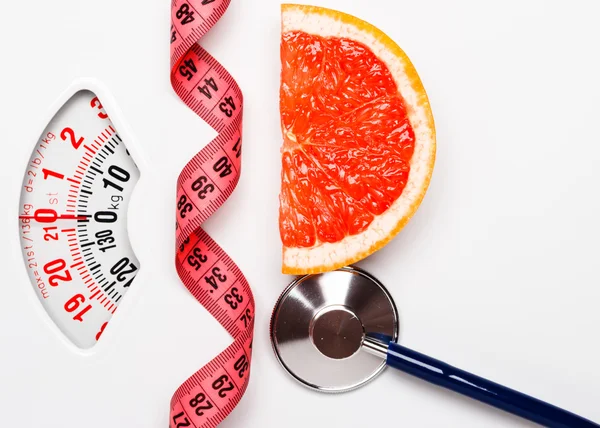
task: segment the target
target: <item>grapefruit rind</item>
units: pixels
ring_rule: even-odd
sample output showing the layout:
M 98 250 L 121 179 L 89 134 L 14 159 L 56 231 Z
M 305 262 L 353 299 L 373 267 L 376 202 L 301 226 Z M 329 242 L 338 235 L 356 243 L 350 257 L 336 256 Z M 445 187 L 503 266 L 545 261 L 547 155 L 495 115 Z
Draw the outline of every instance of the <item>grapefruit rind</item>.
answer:
M 370 24 L 353 16 L 333 10 L 312 6 L 286 4 L 282 6 L 282 33 L 298 31 L 323 37 L 338 37 L 352 39 L 368 47 L 388 68 L 393 77 L 406 106 L 407 114 L 415 135 L 415 148 L 410 163 L 410 171 L 407 183 L 400 197 L 382 214 L 376 217 L 366 230 L 358 234 L 347 236 L 337 243 L 321 243 L 309 248 L 296 248 L 284 247 L 282 272 L 288 274 L 302 274 L 326 272 L 352 264 L 363 259 L 381 248 L 402 230 L 416 211 L 424 197 L 430 181 L 435 161 L 436 146 L 434 121 L 427 95 L 415 68 L 403 50 L 383 32 Z

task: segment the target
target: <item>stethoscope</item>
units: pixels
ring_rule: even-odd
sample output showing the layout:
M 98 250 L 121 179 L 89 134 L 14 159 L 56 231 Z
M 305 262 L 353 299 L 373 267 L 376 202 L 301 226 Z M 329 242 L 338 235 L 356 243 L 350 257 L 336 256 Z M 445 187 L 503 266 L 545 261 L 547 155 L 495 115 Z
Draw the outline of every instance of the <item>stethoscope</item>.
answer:
M 319 391 L 330 392 L 344 392 L 360 387 L 381 373 L 387 365 L 432 383 L 446 388 L 548 427 L 557 428 L 598 428 L 600 425 L 565 410 L 460 369 L 405 347 L 397 343 L 399 326 L 398 313 L 391 295 L 376 278 L 357 268 L 347 267 L 332 272 L 304 276 L 295 280 L 284 290 L 275 307 L 271 319 L 270 334 L 273 347 L 278 360 L 287 372 L 305 386 Z

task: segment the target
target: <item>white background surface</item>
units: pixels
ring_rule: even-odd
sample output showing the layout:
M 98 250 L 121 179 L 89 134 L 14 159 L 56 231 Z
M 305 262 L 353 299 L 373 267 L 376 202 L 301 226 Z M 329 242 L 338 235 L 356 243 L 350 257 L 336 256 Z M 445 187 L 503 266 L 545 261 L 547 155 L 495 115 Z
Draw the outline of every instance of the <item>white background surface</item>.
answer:
M 181 166 L 215 134 L 177 99 L 169 85 L 169 0 L 32 1 L 1 3 L 0 12 L 0 132 L 2 143 L 0 161 L 0 248 L 2 276 L 0 306 L 0 413 L 2 426 L 74 428 L 167 427 L 170 395 L 180 383 L 228 344 L 230 338 L 178 282 L 173 263 L 175 181 Z M 430 189 L 421 209 L 403 232 L 383 250 L 360 264 L 388 286 L 401 311 L 401 343 L 599 421 L 600 375 L 600 291 L 598 275 L 600 144 L 598 125 L 600 110 L 599 7 L 596 1 L 401 1 L 355 2 L 323 0 L 319 4 L 352 13 L 380 27 L 404 48 L 417 68 L 430 97 L 437 125 L 438 158 Z M 280 246 L 277 223 L 280 137 L 278 111 L 279 57 L 279 2 L 234 0 L 227 14 L 202 43 L 235 76 L 245 95 L 243 176 L 237 191 L 205 227 L 248 275 L 258 306 L 251 384 L 245 397 L 223 427 L 373 426 L 390 422 L 406 427 L 497 427 L 530 426 L 521 420 L 390 370 L 365 388 L 343 395 L 325 396 L 304 389 L 287 377 L 277 364 L 268 342 L 268 319 L 278 294 L 291 279 L 280 274 Z M 67 343 L 46 316 L 28 280 L 18 249 L 17 212 L 22 173 L 35 142 L 53 111 L 53 105 L 75 78 L 92 77 L 102 86 L 101 99 L 143 172 L 130 210 L 132 242 L 143 269 L 97 347 L 86 355 Z

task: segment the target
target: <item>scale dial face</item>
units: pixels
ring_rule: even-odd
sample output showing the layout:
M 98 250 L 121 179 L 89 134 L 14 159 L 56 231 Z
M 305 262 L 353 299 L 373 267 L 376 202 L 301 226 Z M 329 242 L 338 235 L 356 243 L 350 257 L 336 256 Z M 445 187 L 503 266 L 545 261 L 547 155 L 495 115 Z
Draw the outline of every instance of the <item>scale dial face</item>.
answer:
M 79 348 L 90 348 L 97 343 L 109 321 L 132 284 L 139 268 L 139 263 L 130 244 L 127 231 L 127 209 L 132 191 L 139 177 L 139 171 L 98 98 L 90 91 L 84 90 L 76 93 L 57 113 L 43 132 L 35 146 L 25 172 L 20 202 L 19 227 L 21 245 L 26 267 L 33 287 L 48 314 L 64 334 Z

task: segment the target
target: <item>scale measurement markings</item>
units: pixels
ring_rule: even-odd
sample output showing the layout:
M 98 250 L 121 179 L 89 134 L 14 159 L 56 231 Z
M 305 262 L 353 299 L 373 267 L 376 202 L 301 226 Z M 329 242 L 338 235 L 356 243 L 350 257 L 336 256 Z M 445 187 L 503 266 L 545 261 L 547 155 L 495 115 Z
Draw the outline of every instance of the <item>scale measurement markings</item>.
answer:
M 114 287 L 106 293 L 98 287 L 92 273 L 101 274 L 106 256 L 100 251 L 94 256 L 96 240 L 87 236 L 110 221 L 110 233 L 127 237 L 122 231 L 126 226 L 126 221 L 117 222 L 117 214 L 107 214 L 104 207 L 115 198 L 101 181 L 94 178 L 103 176 L 102 160 L 110 159 L 119 164 L 129 183 L 125 193 L 128 197 L 137 179 L 138 171 L 123 145 L 116 151 L 123 139 L 118 137 L 99 101 L 90 91 L 82 90 L 77 92 L 60 108 L 47 126 L 32 153 L 25 176 L 21 199 L 22 210 L 19 216 L 20 222 L 28 228 L 21 233 L 21 243 L 34 242 L 28 233 L 35 233 L 37 245 L 34 252 L 33 245 L 23 245 L 23 256 L 29 259 L 28 272 L 34 288 L 39 288 L 38 296 L 52 319 L 69 339 L 82 348 L 92 347 L 100 337 L 123 295 Z M 109 254 L 118 260 L 124 256 L 138 263 L 129 246 L 125 245 Z M 124 196 L 119 196 L 117 208 L 124 213 L 128 207 Z M 96 156 L 103 145 L 96 141 L 109 141 L 102 158 Z M 136 278 L 134 273 L 127 278 L 127 286 Z M 38 177 L 37 182 L 27 176 Z
M 109 156 L 115 154 L 115 149 L 122 140 L 110 124 L 101 134 L 96 137 L 91 145 L 84 145 L 85 153 L 78 167 L 83 175 L 79 177 L 81 184 L 79 195 L 78 214 L 84 215 L 88 218 L 78 225 L 78 235 L 81 247 L 84 253 L 89 272 L 94 276 L 100 287 L 94 283 L 92 277 L 87 278 L 88 287 L 94 291 L 92 299 L 96 299 L 113 314 L 116 309 L 116 304 L 123 296 L 115 289 L 108 287 L 104 289 L 103 285 L 107 283 L 101 268 L 102 264 L 96 261 L 90 248 L 97 243 L 88 239 L 87 229 L 92 215 L 87 213 L 89 197 L 94 195 L 93 188 L 95 177 L 105 174 L 101 167 Z

